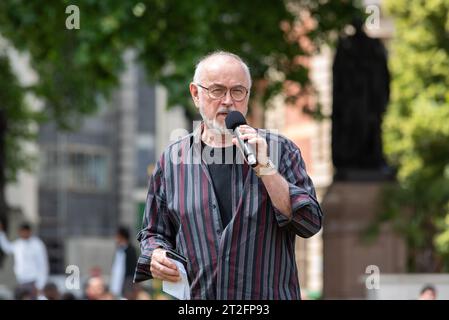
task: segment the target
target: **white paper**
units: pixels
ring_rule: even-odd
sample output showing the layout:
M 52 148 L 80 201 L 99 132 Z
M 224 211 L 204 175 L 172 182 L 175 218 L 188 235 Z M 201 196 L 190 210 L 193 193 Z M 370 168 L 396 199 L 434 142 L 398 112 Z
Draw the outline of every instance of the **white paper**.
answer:
M 163 291 L 172 296 L 180 300 L 190 300 L 190 286 L 188 280 L 186 271 L 182 263 L 173 259 L 169 259 L 177 265 L 181 278 L 181 280 L 177 282 L 163 281 L 162 286 Z

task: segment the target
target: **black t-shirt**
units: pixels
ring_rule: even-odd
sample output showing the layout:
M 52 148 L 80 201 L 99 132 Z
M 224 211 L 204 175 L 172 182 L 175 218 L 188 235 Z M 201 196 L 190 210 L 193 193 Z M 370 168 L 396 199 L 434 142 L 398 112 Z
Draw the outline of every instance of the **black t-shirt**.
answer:
M 232 196 L 231 192 L 232 184 L 232 175 L 233 167 L 235 164 L 235 158 L 237 150 L 236 145 L 224 148 L 215 148 L 207 145 L 202 142 L 203 155 L 207 155 L 205 160 L 208 165 L 209 173 L 211 177 L 215 193 L 217 197 L 223 228 L 226 227 L 232 218 L 233 214 L 232 207 Z

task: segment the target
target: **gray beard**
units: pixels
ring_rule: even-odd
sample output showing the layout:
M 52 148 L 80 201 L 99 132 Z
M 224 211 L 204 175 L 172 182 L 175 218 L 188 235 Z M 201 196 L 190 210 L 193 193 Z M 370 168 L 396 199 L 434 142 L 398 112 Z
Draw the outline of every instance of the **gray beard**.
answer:
M 208 128 L 213 130 L 219 132 L 219 133 L 224 135 L 229 133 L 228 129 L 225 127 L 218 124 L 214 121 L 211 121 L 204 119 L 205 123 Z
M 200 108 L 200 113 L 202 117 L 204 122 L 208 128 L 208 129 L 212 129 L 217 131 L 222 134 L 229 134 L 229 130 L 227 129 L 225 125 L 223 125 L 223 126 L 217 123 L 215 119 L 212 120 L 207 118 L 204 114 Z

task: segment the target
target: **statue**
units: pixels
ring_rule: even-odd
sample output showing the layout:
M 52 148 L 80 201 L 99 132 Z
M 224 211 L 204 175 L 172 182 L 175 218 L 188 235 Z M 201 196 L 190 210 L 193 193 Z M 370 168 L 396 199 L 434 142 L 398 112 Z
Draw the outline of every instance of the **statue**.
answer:
M 336 179 L 348 179 L 348 172 L 375 171 L 381 171 L 387 168 L 382 149 L 381 130 L 382 118 L 388 104 L 390 76 L 388 70 L 386 49 L 380 40 L 368 37 L 362 28 L 364 23 L 360 20 L 354 20 L 353 25 L 355 29 L 355 34 L 344 38 L 340 38 L 333 65 L 333 102 L 332 125 L 332 157 L 336 172 Z

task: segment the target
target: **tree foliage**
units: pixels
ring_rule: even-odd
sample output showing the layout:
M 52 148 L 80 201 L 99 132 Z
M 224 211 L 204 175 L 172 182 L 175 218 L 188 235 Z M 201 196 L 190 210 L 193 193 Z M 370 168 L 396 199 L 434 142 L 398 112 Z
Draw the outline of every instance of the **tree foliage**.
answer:
M 393 220 L 396 227 L 406 237 L 409 248 L 409 266 L 412 271 L 431 272 L 449 269 L 449 236 L 448 232 L 449 218 L 449 89 L 449 0 L 410 1 L 402 0 L 388 0 L 385 5 L 389 13 L 393 16 L 395 24 L 395 36 L 391 50 L 392 54 L 390 62 L 393 76 L 392 87 L 392 100 L 384 122 L 384 133 L 385 151 L 391 164 L 398 168 L 398 186 L 386 194 L 386 211 L 380 220 Z
M 195 62 L 203 55 L 213 50 L 222 49 L 237 52 L 247 61 L 251 68 L 254 79 L 268 79 L 270 88 L 280 88 L 280 82 L 288 79 L 305 84 L 308 80 L 307 68 L 293 62 L 296 56 L 310 54 L 298 45 L 297 38 L 289 36 L 281 27 L 281 22 L 291 27 L 303 23 L 298 12 L 309 12 L 319 24 L 308 32 L 312 42 L 322 42 L 328 39 L 330 32 L 341 29 L 358 12 L 353 1 L 326 1 L 319 5 L 314 1 L 289 1 L 287 7 L 283 1 L 201 1 L 197 0 L 185 1 L 163 0 L 127 1 L 104 0 L 54 1 L 43 5 L 35 1 L 21 1 L 7 0 L 0 3 L 0 32 L 17 48 L 31 53 L 33 67 L 39 75 L 39 81 L 33 89 L 40 96 L 45 98 L 49 117 L 57 119 L 63 125 L 70 125 L 67 120 L 95 110 L 97 95 L 109 93 L 118 83 L 118 76 L 123 67 L 122 55 L 125 49 L 134 48 L 145 67 L 150 80 L 160 82 L 169 89 L 169 105 L 179 104 L 194 112 L 188 98 L 187 85 L 191 78 Z M 66 29 L 65 24 L 68 15 L 65 8 L 72 4 L 78 5 L 80 15 L 80 29 Z M 269 67 L 285 75 L 280 79 L 271 81 L 267 75 Z
M 31 110 L 25 102 L 24 95 L 24 88 L 18 82 L 10 67 L 9 62 L 4 53 L 0 53 L 0 91 L 1 111 L 4 115 L 6 119 L 5 133 L 3 142 L 5 150 L 5 163 L 6 171 L 4 172 L 6 181 L 10 181 L 14 180 L 19 169 L 29 167 L 31 158 L 22 151 L 23 143 L 34 139 L 35 135 L 30 124 L 40 121 L 39 112 Z
M 345 1 L 319 1 L 301 0 L 279 1 L 239 1 L 191 0 L 187 1 L 163 0 L 120 1 L 112 0 L 64 0 L 47 2 L 16 0 L 1 0 L 0 5 L 0 33 L 15 49 L 29 54 L 31 66 L 38 76 L 38 82 L 27 88 L 16 87 L 11 93 L 15 96 L 12 104 L 19 106 L 24 92 L 32 92 L 44 102 L 42 113 L 46 120 L 55 120 L 61 128 L 76 128 L 83 116 L 96 111 L 99 99 L 107 98 L 113 89 L 117 87 L 120 74 L 124 67 L 123 56 L 127 49 L 133 49 L 145 69 L 148 80 L 163 84 L 168 90 L 168 106 L 179 105 L 185 107 L 186 114 L 192 118 L 196 111 L 189 100 L 188 84 L 191 80 L 195 63 L 202 55 L 217 49 L 232 51 L 240 55 L 248 62 L 255 82 L 262 81 L 264 85 L 262 95 L 267 99 L 280 90 L 285 79 L 305 85 L 309 82 L 307 67 L 297 62 L 297 56 L 310 56 L 313 52 L 298 44 L 298 37 L 306 35 L 315 48 L 332 38 L 332 34 L 339 31 L 356 15 L 360 15 L 357 0 Z M 68 29 L 65 22 L 68 18 L 73 22 L 75 11 L 65 12 L 69 5 L 75 5 L 79 10 L 80 29 Z M 29 114 L 20 113 L 21 117 L 8 117 L 10 122 L 23 121 L 34 122 Z M 312 19 L 315 23 L 311 29 L 300 28 Z M 275 78 L 268 76 L 274 72 L 280 76 Z M 0 99 L 0 107 L 5 109 L 4 101 Z M 0 82 L 8 82 L 7 78 L 2 78 Z

